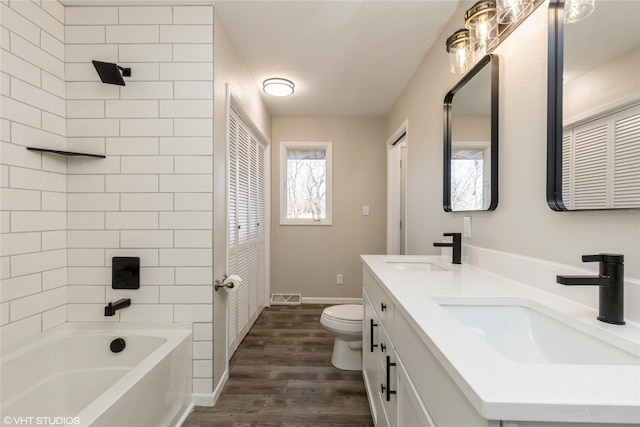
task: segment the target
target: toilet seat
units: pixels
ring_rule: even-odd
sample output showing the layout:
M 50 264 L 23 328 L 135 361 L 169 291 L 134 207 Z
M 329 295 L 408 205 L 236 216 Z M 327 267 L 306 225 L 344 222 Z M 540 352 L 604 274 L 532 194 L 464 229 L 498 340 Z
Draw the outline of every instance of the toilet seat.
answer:
M 324 309 L 320 320 L 322 325 L 336 332 L 344 333 L 361 334 L 363 319 L 363 306 L 354 304 L 347 304 L 332 306 Z
M 358 304 L 346 304 L 342 305 L 338 305 L 329 307 L 323 310 L 322 316 L 328 319 L 340 322 L 347 323 L 362 323 L 363 319 L 363 306 Z

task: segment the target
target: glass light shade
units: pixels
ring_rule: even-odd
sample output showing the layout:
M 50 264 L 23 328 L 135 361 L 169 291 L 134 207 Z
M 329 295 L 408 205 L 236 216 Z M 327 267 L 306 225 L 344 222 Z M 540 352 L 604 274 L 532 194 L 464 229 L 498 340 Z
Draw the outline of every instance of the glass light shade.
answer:
M 595 0 L 566 0 L 564 7 L 564 23 L 571 23 L 579 21 L 587 17 L 594 11 L 595 7 Z
M 263 81 L 263 90 L 269 95 L 282 97 L 283 96 L 288 96 L 294 93 L 294 83 L 288 80 L 280 78 L 271 78 Z
M 483 54 L 497 46 L 499 39 L 499 28 L 496 4 L 495 0 L 484 0 L 477 3 L 465 13 L 465 25 L 469 32 L 473 49 L 478 53 Z
M 449 53 L 451 72 L 459 74 L 464 73 L 473 66 L 474 58 L 474 51 L 471 45 L 471 40 L 469 34 L 469 30 L 465 29 L 460 29 L 447 39 L 446 46 Z
M 500 24 L 507 24 L 519 21 L 527 16 L 533 10 L 534 4 L 534 0 L 497 0 L 498 20 Z

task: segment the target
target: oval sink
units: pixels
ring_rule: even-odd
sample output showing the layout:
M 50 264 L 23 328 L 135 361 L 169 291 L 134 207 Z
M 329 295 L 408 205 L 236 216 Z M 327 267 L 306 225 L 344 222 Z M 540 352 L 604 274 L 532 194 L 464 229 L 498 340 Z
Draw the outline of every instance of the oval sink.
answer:
M 504 356 L 514 361 L 526 363 L 568 364 L 627 365 L 640 365 L 640 357 L 573 327 L 539 311 L 532 307 L 518 304 L 506 305 L 451 304 L 439 302 L 442 307 Z
M 427 271 L 447 271 L 447 269 L 431 263 L 425 262 L 406 262 L 386 261 L 393 268 L 397 270 Z

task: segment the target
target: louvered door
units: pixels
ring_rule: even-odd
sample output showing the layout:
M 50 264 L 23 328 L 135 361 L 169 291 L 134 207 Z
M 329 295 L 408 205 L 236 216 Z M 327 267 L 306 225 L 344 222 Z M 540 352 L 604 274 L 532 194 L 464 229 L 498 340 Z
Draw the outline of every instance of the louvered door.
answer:
M 229 274 L 237 274 L 244 280 L 237 290 L 229 295 L 228 312 L 229 357 L 230 358 L 257 318 L 264 306 L 265 273 L 264 202 L 265 181 L 264 172 L 265 149 L 263 145 L 253 134 L 236 112 L 232 110 L 229 121 L 229 249 Z
M 569 209 L 640 208 L 640 104 L 605 115 L 586 123 L 565 130 L 563 134 L 563 201 L 569 201 Z
M 636 208 L 640 207 L 640 105 L 614 116 L 614 133 L 615 137 L 614 172 L 613 182 L 614 190 L 613 202 L 615 208 Z
M 574 157 L 573 188 L 574 192 L 573 203 L 573 209 L 595 209 L 607 207 L 608 184 L 607 180 L 608 164 L 608 148 L 609 134 L 608 121 L 606 118 L 574 128 Z

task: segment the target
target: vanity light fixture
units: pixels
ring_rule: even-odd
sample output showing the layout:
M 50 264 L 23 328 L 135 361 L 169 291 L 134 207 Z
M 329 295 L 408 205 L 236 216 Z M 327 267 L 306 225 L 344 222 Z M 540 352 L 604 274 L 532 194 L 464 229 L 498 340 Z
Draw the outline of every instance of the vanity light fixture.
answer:
M 534 0 L 497 0 L 498 19 L 501 24 L 508 24 L 515 23 L 523 19 L 533 11 L 534 5 Z
M 483 0 L 478 2 L 465 13 L 465 26 L 469 31 L 472 47 L 480 57 L 495 47 L 499 41 L 499 27 L 498 23 L 496 1 L 494 0 Z
M 264 92 L 270 95 L 275 96 L 283 97 L 292 95 L 294 91 L 295 84 L 289 80 L 281 78 L 270 78 L 263 81 L 263 88 Z
M 586 18 L 594 11 L 595 7 L 595 0 L 566 0 L 564 6 L 564 23 L 573 23 L 581 20 Z
M 125 86 L 126 85 L 124 81 L 123 77 L 131 77 L 131 68 L 124 68 L 114 63 L 110 63 L 99 61 L 93 60 L 92 62 L 100 78 L 103 83 Z
M 449 54 L 452 73 L 465 73 L 474 66 L 475 59 L 479 59 L 490 53 L 530 14 L 541 4 L 546 0 L 481 0 L 474 4 L 471 8 L 467 10 L 464 17 L 466 29 L 458 30 L 446 40 L 446 49 Z M 592 3 L 596 0 L 565 0 L 568 2 Z
M 449 54 L 450 62 L 450 72 L 459 74 L 464 73 L 472 67 L 474 60 L 474 50 L 471 41 L 470 33 L 468 29 L 460 29 L 447 39 L 446 44 L 446 49 Z

